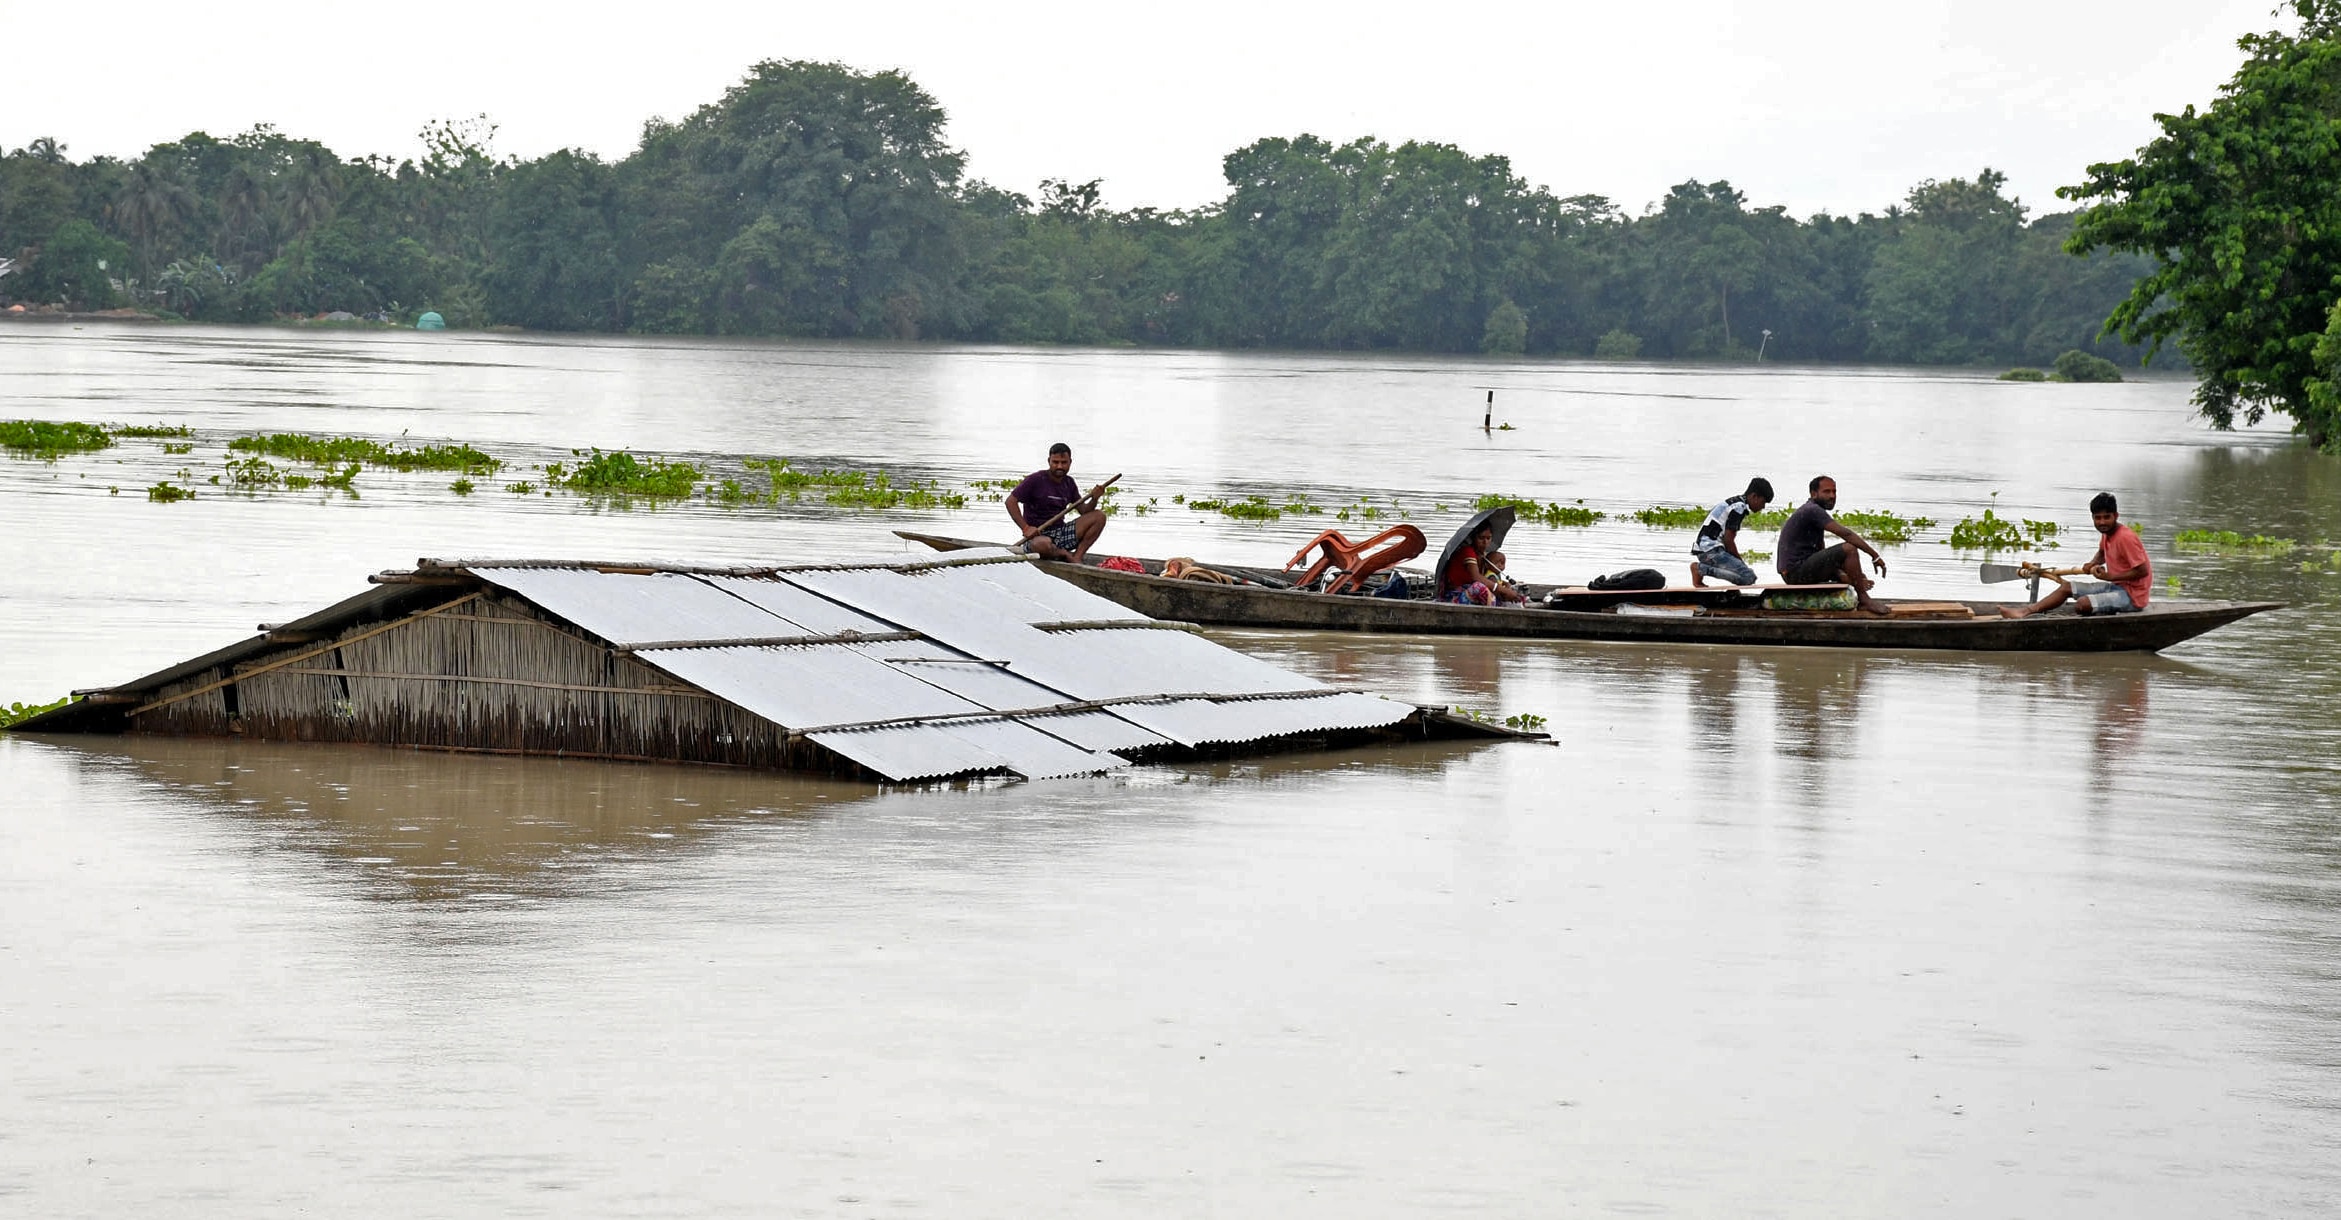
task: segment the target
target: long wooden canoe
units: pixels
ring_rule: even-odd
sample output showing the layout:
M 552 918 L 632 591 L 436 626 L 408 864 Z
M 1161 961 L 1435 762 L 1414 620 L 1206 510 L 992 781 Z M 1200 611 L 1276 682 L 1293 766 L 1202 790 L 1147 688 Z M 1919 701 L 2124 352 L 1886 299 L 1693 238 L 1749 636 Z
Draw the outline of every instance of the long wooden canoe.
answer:
M 2282 603 L 2218 601 L 2153 601 L 2144 612 L 2090 617 L 2064 610 L 2013 621 L 1998 615 L 1998 602 L 1884 600 L 1894 613 L 1886 618 L 1861 612 L 1764 609 L 1763 595 L 1782 586 L 1684 588 L 1628 593 L 1527 585 L 1530 606 L 1477 607 L 1439 603 L 1425 598 L 1331 597 L 1285 587 L 1276 571 L 1233 565 L 1209 565 L 1216 570 L 1254 583 L 1230 584 L 1161 578 L 1159 560 L 1141 560 L 1148 574 L 1115 571 L 1091 564 L 1044 562 L 1041 569 L 1085 590 L 1153 617 L 1224 627 L 1417 634 L 1451 634 L 1634 642 L 1992 651 L 2155 652 Z M 898 536 L 944 551 L 1001 545 L 899 530 Z

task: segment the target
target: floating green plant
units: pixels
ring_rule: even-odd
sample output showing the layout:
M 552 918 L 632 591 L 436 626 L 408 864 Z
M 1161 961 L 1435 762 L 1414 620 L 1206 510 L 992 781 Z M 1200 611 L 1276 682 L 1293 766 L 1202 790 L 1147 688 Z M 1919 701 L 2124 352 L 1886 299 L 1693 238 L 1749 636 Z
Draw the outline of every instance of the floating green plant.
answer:
M 1521 713 L 1505 717 L 1504 725 L 1517 731 L 1530 732 L 1543 729 L 1548 722 L 1545 717 L 1531 713 Z
M 0 422 L 0 448 L 49 461 L 68 453 L 93 452 L 113 446 L 113 437 L 103 428 L 89 423 L 17 420 Z
M 708 495 L 724 505 L 733 506 L 749 502 L 758 498 L 752 493 L 747 491 L 738 480 L 726 478 L 709 490 Z
M 1997 380 L 2005 381 L 2038 383 L 2047 381 L 2050 377 L 2047 372 L 2037 368 L 2019 367 L 2010 369 L 1998 376 Z
M 194 490 L 165 480 L 146 489 L 147 498 L 152 502 L 163 503 L 170 503 L 194 498 L 196 494 Z
M 1187 507 L 1202 512 L 1215 512 L 1234 519 L 1264 521 L 1279 520 L 1284 514 L 1284 510 L 1262 496 L 1254 495 L 1241 500 L 1226 500 L 1214 498 L 1199 498 L 1186 501 Z
M 2174 536 L 2174 547 L 2180 550 L 2225 553 L 2273 555 L 2291 551 L 2299 545 L 2295 539 L 2262 535 L 2245 536 L 2233 531 L 2183 530 Z
M 116 437 L 149 438 L 180 438 L 192 436 L 192 429 L 183 425 L 128 425 L 115 427 L 110 430 Z
M 20 702 L 13 702 L 0 709 L 0 730 L 10 729 L 37 716 L 66 706 L 74 701 L 74 696 L 66 695 L 46 704 L 28 704 Z
M 1980 518 L 1964 518 L 1951 529 L 1946 544 L 1956 549 L 1992 551 L 2005 551 L 2055 548 L 2059 544 L 2052 539 L 2061 531 L 2057 523 L 2029 519 L 2013 520 L 1999 517 L 1987 506 Z
M 507 484 L 505 490 L 510 493 L 520 495 L 533 495 L 538 489 L 538 485 L 530 481 L 523 480 Z
M 1583 507 L 1581 502 L 1573 505 L 1546 503 L 1494 493 L 1480 495 L 1471 505 L 1475 512 L 1504 507 L 1513 507 L 1517 520 L 1540 522 L 1551 527 L 1583 527 L 1591 525 L 1607 516 L 1604 512 Z
M 161 448 L 166 455 L 184 455 L 192 453 L 194 447 L 192 443 L 165 443 Z
M 654 458 L 644 461 L 625 451 L 571 451 L 580 461 L 573 464 L 557 462 L 545 466 L 545 482 L 584 494 L 677 498 L 690 496 L 703 475 L 697 465 Z
M 284 473 L 280 468 L 262 458 L 253 457 L 241 459 L 230 458 L 225 462 L 223 474 L 228 484 L 244 488 L 253 488 L 283 485 Z
M 1013 490 L 1021 481 L 1013 479 L 979 479 L 969 481 L 968 487 L 973 491 L 986 493 L 993 492 L 1004 493 Z
M 1933 527 L 1936 523 L 1933 519 L 1921 516 L 1907 517 L 1890 510 L 1850 510 L 1833 514 L 1837 520 L 1874 542 L 1907 543 L 1919 532 Z M 2028 526 L 2044 526 L 2049 534 L 2055 533 L 2057 527 L 2050 523 L 2026 522 Z
M 1708 510 L 1692 506 L 1674 506 L 1659 505 L 1634 511 L 1633 517 L 1646 526 L 1672 528 L 1692 527 L 1702 524 L 1708 515 Z
M 411 448 L 389 446 L 369 439 L 352 437 L 325 438 L 300 434 L 282 433 L 234 438 L 229 443 L 230 450 L 317 465 L 357 463 L 408 472 L 421 470 L 448 471 L 479 475 L 492 474 L 501 468 L 503 462 L 467 444 L 433 445 Z
M 474 483 L 469 478 L 458 478 L 449 484 L 449 491 L 459 496 L 467 496 L 473 493 L 475 489 Z
M 831 505 L 885 510 L 895 508 L 932 509 L 965 507 L 968 499 L 963 493 L 942 490 L 931 484 L 916 484 L 905 487 L 893 486 L 886 472 L 873 473 L 866 481 L 850 485 L 833 486 L 823 497 Z

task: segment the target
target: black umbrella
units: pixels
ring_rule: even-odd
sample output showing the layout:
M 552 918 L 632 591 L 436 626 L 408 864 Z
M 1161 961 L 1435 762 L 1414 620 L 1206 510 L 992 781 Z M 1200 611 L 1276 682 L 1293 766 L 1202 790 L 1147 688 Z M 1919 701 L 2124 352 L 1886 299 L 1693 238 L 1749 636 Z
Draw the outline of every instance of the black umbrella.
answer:
M 1483 526 L 1493 527 L 1491 550 L 1500 548 L 1515 520 L 1515 509 L 1508 505 L 1483 510 L 1472 517 L 1442 548 L 1434 574 L 1438 593 L 1442 595 L 1447 591 L 1446 574 L 1458 553 L 1468 544 L 1472 536 Z M 1485 568 L 1483 555 L 1483 573 Z

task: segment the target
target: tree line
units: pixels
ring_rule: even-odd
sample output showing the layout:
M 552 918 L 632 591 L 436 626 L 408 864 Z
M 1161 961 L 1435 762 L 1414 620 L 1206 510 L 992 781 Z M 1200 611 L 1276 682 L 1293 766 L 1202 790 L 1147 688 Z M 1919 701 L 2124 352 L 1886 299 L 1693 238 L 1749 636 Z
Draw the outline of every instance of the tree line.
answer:
M 1684 182 L 1638 214 L 1598 195 L 1559 196 L 1516 175 L 1507 159 L 1437 143 L 1267 137 L 1225 157 L 1226 196 L 1194 210 L 1106 207 L 1099 181 L 1048 180 L 1032 197 L 967 178 L 937 102 L 902 73 L 773 60 L 687 119 L 647 123 L 638 149 L 615 163 L 572 149 L 529 160 L 494 157 L 485 120 L 432 123 L 414 159 L 347 158 L 265 126 L 225 140 L 196 132 L 131 160 L 73 159 L 51 138 L 0 155 L 0 254 L 15 258 L 0 295 L 78 308 L 137 307 L 204 321 L 248 321 L 337 310 L 405 319 L 431 309 L 456 326 L 510 325 L 543 330 L 996 341 L 1954 364 L 2042 364 L 2075 347 L 2134 364 L 2141 350 L 2098 330 L 2156 264 L 2146 252 L 2066 254 L 2073 214 L 2029 215 L 1996 172 L 1922 182 L 1883 214 L 1790 216 L 1782 206 L 1755 206 L 1728 182 Z

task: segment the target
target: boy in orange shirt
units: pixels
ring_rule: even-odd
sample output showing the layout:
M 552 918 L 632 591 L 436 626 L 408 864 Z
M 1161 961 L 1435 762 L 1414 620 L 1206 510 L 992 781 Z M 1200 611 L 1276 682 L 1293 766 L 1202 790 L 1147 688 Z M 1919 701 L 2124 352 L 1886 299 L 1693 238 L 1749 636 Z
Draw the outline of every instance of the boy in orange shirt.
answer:
M 2024 607 L 2003 607 L 1999 613 L 2008 618 L 2020 618 L 2056 608 L 2071 598 L 2082 615 L 2143 611 L 2148 605 L 2152 584 L 2152 567 L 2140 536 L 2119 521 L 2116 498 L 2110 493 L 2101 492 L 2089 503 L 2094 526 L 2102 536 L 2101 545 L 2086 567 L 2087 573 L 2109 583 L 2085 582 L 2074 586 L 2058 578 L 2057 587 L 2038 602 Z

